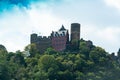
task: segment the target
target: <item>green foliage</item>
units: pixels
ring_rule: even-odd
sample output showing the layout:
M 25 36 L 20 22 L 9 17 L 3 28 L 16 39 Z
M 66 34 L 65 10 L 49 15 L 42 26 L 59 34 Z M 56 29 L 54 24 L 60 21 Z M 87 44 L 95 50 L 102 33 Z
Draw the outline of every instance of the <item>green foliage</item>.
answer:
M 39 65 L 43 70 L 48 71 L 49 69 L 50 68 L 57 69 L 58 67 L 56 62 L 54 56 L 50 55 L 44 55 L 40 58 L 38 66 Z
M 112 56 L 105 51 L 105 50 L 100 47 L 97 47 L 93 45 L 91 41 L 80 40 L 80 44 L 79 49 L 81 51 L 61 52 L 56 52 L 54 49 L 50 48 L 47 49 L 44 54 L 39 54 L 35 45 L 33 44 L 30 45 L 25 48 L 25 51 L 29 51 L 31 55 L 27 57 L 24 54 L 24 50 L 23 52 L 19 51 L 17 51 L 14 53 L 12 52 L 8 53 L 7 51 L 1 50 L 0 51 L 0 80 L 119 80 L 120 78 L 119 74 L 120 72 L 120 64 L 118 60 L 119 60 L 117 56 L 112 55 Z M 75 42 L 72 44 L 76 44 Z M 114 60 L 112 57 L 114 56 Z
M 79 50 L 80 48 L 80 53 L 84 54 L 86 57 L 87 60 L 89 58 L 89 54 L 92 49 L 93 51 L 94 46 L 95 47 L 91 41 L 80 40 L 80 45 Z
M 11 77 L 10 74 L 9 68 L 6 63 L 0 63 L 0 80 L 10 80 Z M 6 78 L 6 76 L 7 76 L 7 77 Z
M 94 61 L 95 63 L 104 62 L 104 61 L 107 56 L 107 54 L 104 49 L 100 48 L 101 47 L 97 47 L 95 48 L 91 51 L 89 55 L 90 59 Z
M 32 43 L 34 44 L 29 44 L 29 45 L 25 47 L 25 51 L 29 51 L 30 55 L 30 57 L 34 57 L 36 53 L 37 55 L 38 51 L 36 44 Z
M 72 44 L 71 47 L 72 45 L 71 51 L 78 51 L 79 49 L 79 40 L 72 40 L 71 43 Z

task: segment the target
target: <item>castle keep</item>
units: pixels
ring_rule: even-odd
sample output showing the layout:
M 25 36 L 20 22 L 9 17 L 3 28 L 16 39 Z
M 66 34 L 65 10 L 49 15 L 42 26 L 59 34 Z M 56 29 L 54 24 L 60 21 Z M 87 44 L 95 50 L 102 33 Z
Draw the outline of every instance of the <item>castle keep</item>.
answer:
M 73 47 L 77 49 L 78 48 L 79 48 L 80 33 L 80 24 L 78 23 L 72 23 L 71 26 L 71 33 L 69 37 L 69 33 L 67 29 L 65 29 L 65 28 L 62 24 L 62 27 L 57 31 L 52 31 L 51 35 L 47 37 L 45 36 L 39 36 L 35 33 L 31 34 L 31 38 L 30 41 L 31 45 L 33 42 L 37 47 L 37 48 L 42 54 L 45 50 L 46 51 L 47 48 L 51 47 L 57 51 L 63 51 L 67 49 L 71 49 Z

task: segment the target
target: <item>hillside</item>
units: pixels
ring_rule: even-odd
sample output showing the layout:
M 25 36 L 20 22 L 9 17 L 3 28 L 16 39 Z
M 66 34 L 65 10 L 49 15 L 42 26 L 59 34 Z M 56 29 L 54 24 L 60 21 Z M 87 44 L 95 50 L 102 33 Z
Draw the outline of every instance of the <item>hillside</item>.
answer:
M 25 47 L 25 51 L 21 52 L 22 51 L 16 51 L 15 53 L 11 52 L 8 52 L 4 49 L 0 49 L 0 80 L 119 80 L 120 78 L 119 73 L 120 73 L 119 54 L 120 52 L 118 52 L 118 56 L 115 56 L 113 52 L 113 54 L 110 54 L 100 47 L 93 45 L 92 41 L 86 41 L 82 39 L 80 41 L 80 46 L 78 50 L 77 51 L 71 50 L 67 50 L 63 52 L 58 52 L 52 49 L 53 48 L 49 48 L 43 53 L 39 53 L 35 45 L 33 44 L 31 44 Z M 26 54 L 25 54 L 29 49 L 30 55 L 31 56 L 26 56 Z M 31 46 L 30 50 L 29 47 L 29 46 Z

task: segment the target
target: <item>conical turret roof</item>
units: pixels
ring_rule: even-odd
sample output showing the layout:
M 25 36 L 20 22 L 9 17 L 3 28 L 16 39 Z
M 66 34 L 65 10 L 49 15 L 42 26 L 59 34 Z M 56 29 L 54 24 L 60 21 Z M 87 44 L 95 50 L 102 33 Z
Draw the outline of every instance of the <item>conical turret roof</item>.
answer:
M 59 30 L 60 31 L 66 30 L 63 25 L 62 26 Z

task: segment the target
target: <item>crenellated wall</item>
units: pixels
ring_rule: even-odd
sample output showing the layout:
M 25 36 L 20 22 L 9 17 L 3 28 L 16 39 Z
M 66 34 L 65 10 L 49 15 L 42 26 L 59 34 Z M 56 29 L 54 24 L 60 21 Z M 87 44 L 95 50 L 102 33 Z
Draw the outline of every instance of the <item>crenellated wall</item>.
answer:
M 52 47 L 51 42 L 51 38 L 50 37 L 42 36 L 37 36 L 37 34 L 33 33 L 35 34 L 31 34 L 31 43 L 35 43 L 39 52 L 42 53 L 48 49 L 46 48 Z

